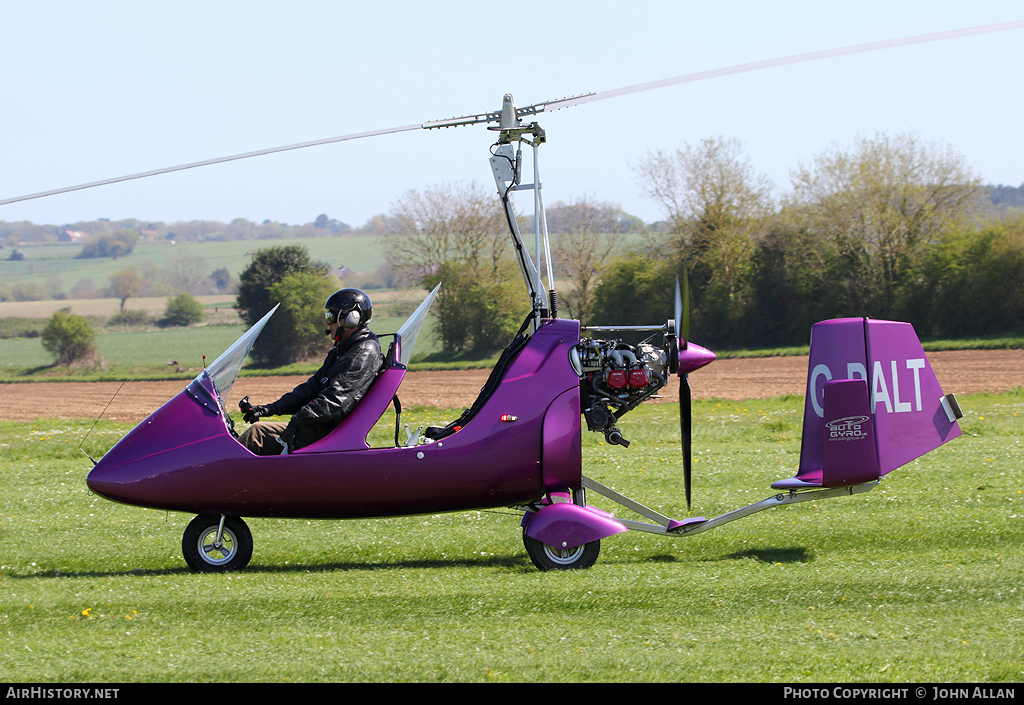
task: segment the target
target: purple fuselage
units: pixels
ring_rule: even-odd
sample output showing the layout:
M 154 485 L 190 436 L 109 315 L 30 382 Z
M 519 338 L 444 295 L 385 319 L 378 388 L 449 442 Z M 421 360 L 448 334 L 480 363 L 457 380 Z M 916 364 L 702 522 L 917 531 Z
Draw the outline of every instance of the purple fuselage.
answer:
M 368 448 L 365 436 L 386 409 L 406 370 L 398 364 L 385 371 L 357 408 L 329 437 L 289 455 L 262 457 L 250 453 L 229 432 L 212 389 L 197 380 L 146 419 L 105 454 L 86 479 L 91 490 L 111 500 L 134 505 L 178 511 L 258 517 L 327 518 L 377 517 L 525 504 L 550 491 L 580 488 L 582 465 L 579 380 L 570 363 L 570 350 L 580 342 L 578 321 L 547 319 L 517 356 L 485 405 L 463 429 L 437 442 L 409 447 Z

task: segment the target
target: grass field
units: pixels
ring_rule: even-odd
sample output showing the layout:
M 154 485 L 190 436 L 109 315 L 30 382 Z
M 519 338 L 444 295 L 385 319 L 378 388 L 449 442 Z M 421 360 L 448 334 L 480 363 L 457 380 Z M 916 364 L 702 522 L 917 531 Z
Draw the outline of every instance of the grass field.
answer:
M 688 681 L 737 682 L 1018 682 L 1024 679 L 1024 501 L 1021 465 L 1024 393 L 963 397 L 965 436 L 897 471 L 869 494 L 771 510 L 694 537 L 675 540 L 631 532 L 604 540 L 598 562 L 590 571 L 542 573 L 534 569 L 521 545 L 518 516 L 503 510 L 359 521 L 250 520 L 257 548 L 248 570 L 228 575 L 191 574 L 180 556 L 180 538 L 189 517 L 114 504 L 90 495 L 83 482 L 90 464 L 76 448 L 92 422 L 0 423 L 0 536 L 5 547 L 0 568 L 0 668 L 9 682 L 433 681 L 516 682 Z M 800 397 L 746 402 L 696 401 L 694 513 L 714 516 L 772 495 L 770 482 L 793 474 L 799 457 Z M 584 435 L 585 473 L 671 516 L 685 515 L 675 406 L 650 404 L 622 419 L 630 449 L 604 445 L 599 434 Z M 89 439 L 90 449 L 108 447 L 129 428 L 101 422 Z M 412 425 L 445 419 L 443 412 L 413 409 L 402 416 Z
M 249 261 L 249 255 L 259 249 L 274 246 L 301 245 L 307 248 L 313 260 L 326 262 L 333 268 L 347 267 L 358 272 L 370 273 L 384 262 L 384 253 L 379 238 L 370 236 L 349 236 L 345 237 L 299 238 L 284 240 L 243 240 L 170 243 L 164 242 L 140 242 L 130 254 L 116 259 L 108 258 L 76 259 L 82 245 L 55 244 L 19 245 L 18 249 L 26 253 L 26 259 L 19 261 L 0 259 L 0 280 L 10 285 L 19 280 L 32 281 L 44 286 L 48 275 L 60 276 L 66 290 L 82 278 L 90 278 L 101 288 L 107 286 L 107 278 L 113 273 L 148 262 L 158 267 L 185 256 L 198 256 L 204 259 L 210 272 L 225 266 L 236 279 Z
M 187 328 L 159 328 L 155 326 L 120 330 L 114 327 L 98 334 L 95 344 L 100 361 L 92 367 L 52 368 L 53 358 L 43 347 L 41 338 L 0 338 L 0 381 L 21 381 L 35 377 L 84 381 L 131 378 L 140 379 L 188 378 L 202 370 L 204 353 L 209 364 L 245 331 L 245 325 L 234 325 L 206 325 Z M 374 292 L 381 304 L 375 304 L 376 314 L 370 327 L 380 335 L 395 333 L 407 318 L 388 314 L 393 306 L 415 306 L 422 291 Z M 441 343 L 433 333 L 437 319 L 429 317 L 416 347 L 417 357 L 438 352 Z M 273 370 L 246 370 L 245 374 L 307 374 L 317 369 L 322 359 Z M 31 316 L 46 305 L 55 310 L 62 302 L 19 302 L 10 307 L 23 316 Z M 110 315 L 102 306 L 117 308 L 117 300 L 97 299 L 82 307 L 80 315 Z M 165 299 L 143 299 L 135 307 L 162 314 Z M 208 309 L 220 304 L 233 305 L 222 297 L 199 297 Z M 220 311 L 220 319 L 238 320 L 235 315 Z M 4 313 L 5 301 L 0 307 L 0 314 Z
M 53 362 L 53 357 L 45 351 L 40 338 L 20 338 L 0 340 L 0 380 L 18 379 L 28 373 L 46 376 L 52 371 L 57 377 L 80 380 L 104 378 L 121 379 L 130 374 L 133 379 L 152 379 L 175 375 L 174 370 L 180 367 L 185 377 L 193 376 L 203 369 L 202 355 L 207 354 L 207 365 L 229 347 L 245 330 L 245 325 L 119 332 L 98 334 L 96 344 L 98 354 L 103 357 L 104 369 L 40 370 Z M 373 321 L 373 331 L 382 335 L 395 332 L 406 319 L 383 317 Z M 428 335 L 422 336 L 416 347 L 418 355 L 436 350 L 438 345 L 432 334 L 434 319 L 428 319 L 425 329 Z M 314 371 L 322 361 L 292 365 L 291 374 L 307 370 Z M 255 373 L 278 374 L 281 369 L 251 371 Z

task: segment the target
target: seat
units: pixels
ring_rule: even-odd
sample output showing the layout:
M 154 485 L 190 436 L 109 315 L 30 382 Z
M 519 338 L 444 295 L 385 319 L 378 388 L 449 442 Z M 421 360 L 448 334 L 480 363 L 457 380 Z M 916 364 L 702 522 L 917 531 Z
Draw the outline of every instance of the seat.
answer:
M 379 372 L 363 397 L 354 408 L 330 434 L 315 443 L 295 451 L 295 453 L 317 453 L 368 449 L 367 436 L 393 400 L 407 370 L 406 366 L 397 361 L 401 342 L 397 338 L 390 344 Z

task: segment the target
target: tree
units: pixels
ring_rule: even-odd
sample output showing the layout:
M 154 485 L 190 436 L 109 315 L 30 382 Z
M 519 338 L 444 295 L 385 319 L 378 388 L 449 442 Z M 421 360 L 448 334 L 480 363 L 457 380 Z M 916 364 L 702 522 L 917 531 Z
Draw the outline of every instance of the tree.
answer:
M 46 299 L 47 295 L 46 291 L 42 286 L 35 282 L 25 281 L 18 281 L 13 285 L 12 290 L 13 297 L 15 301 L 37 301 Z
M 194 254 L 188 254 L 169 260 L 159 275 L 160 279 L 174 290 L 195 293 L 199 292 L 207 277 L 208 267 L 206 262 L 201 256 Z
M 635 227 L 633 222 L 625 218 L 620 208 L 608 203 L 595 203 L 589 197 L 583 197 L 570 204 L 558 202 L 547 212 L 549 231 L 560 233 L 553 239 L 552 252 L 559 274 L 572 284 L 572 288 L 561 297 L 573 318 L 586 322 L 593 305 L 594 288 L 606 262 L 619 247 L 619 233 L 629 232 L 628 228 Z
M 865 279 L 858 283 L 870 302 L 870 315 L 889 315 L 889 303 L 895 299 L 898 288 L 906 283 L 924 247 L 937 241 L 943 231 L 964 222 L 980 208 L 983 193 L 979 179 L 967 165 L 965 160 L 948 145 L 923 142 L 918 136 L 908 133 L 892 135 L 877 133 L 874 137 L 858 139 L 852 148 L 845 150 L 835 146 L 816 157 L 810 166 L 801 165 L 792 173 L 793 195 L 788 206 L 800 226 L 834 243 L 839 250 L 862 259 L 865 264 Z
M 754 245 L 767 229 L 775 210 L 770 179 L 753 169 L 740 142 L 732 138 L 712 137 L 693 145 L 687 144 L 672 154 L 661 151 L 650 154 L 634 168 L 641 188 L 660 205 L 672 227 L 669 251 L 684 260 L 697 276 L 691 276 L 691 283 L 699 290 L 705 286 L 717 287 L 727 304 L 738 304 Z
M 334 233 L 348 232 L 353 229 L 346 223 L 330 218 L 325 214 L 319 214 L 313 223 L 313 227 L 319 229 L 327 229 Z
M 185 291 L 177 296 L 168 299 L 165 309 L 163 322 L 167 325 L 176 326 L 190 326 L 202 320 L 204 310 L 202 305 L 192 296 Z
M 120 299 L 120 309 L 123 310 L 127 299 L 140 296 L 147 284 L 147 280 L 143 277 L 133 267 L 115 273 L 109 276 L 110 292 L 114 298 Z
M 437 304 L 443 351 L 485 351 L 503 347 L 530 310 L 528 298 L 521 293 L 517 296 L 518 267 L 511 261 L 511 243 L 503 213 L 495 196 L 485 194 L 477 184 L 466 186 L 435 186 L 424 192 L 410 191 L 394 205 L 385 237 L 388 265 L 428 288 L 442 282 Z
M 381 236 L 387 234 L 391 228 L 390 217 L 384 214 L 379 214 L 370 218 L 366 223 L 355 230 L 356 234 L 365 235 Z
M 476 183 L 466 186 L 437 185 L 423 192 L 411 190 L 394 205 L 385 237 L 388 262 L 418 278 L 434 272 L 443 263 L 454 260 L 465 263 L 478 272 L 492 267 L 506 257 L 510 249 L 504 218 L 496 197 L 484 193 Z
M 229 288 L 233 282 L 233 278 L 229 270 L 225 267 L 221 267 L 214 270 L 210 273 L 209 277 L 215 287 L 219 291 L 223 291 Z
M 41 336 L 44 349 L 55 357 L 55 365 L 69 365 L 75 362 L 88 359 L 95 354 L 94 342 L 96 334 L 85 318 L 63 310 L 58 310 L 50 318 Z
M 813 324 L 829 318 L 855 316 L 861 313 L 858 288 L 851 285 L 860 266 L 858 262 L 846 257 L 828 242 L 808 232 L 779 226 L 759 241 L 751 259 L 751 294 L 745 323 L 740 328 L 744 339 L 735 341 L 737 346 L 763 348 L 803 345 L 807 343 L 808 332 Z
M 1024 329 L 1024 288 L 1020 283 L 1024 278 L 1024 216 L 991 224 L 979 230 L 957 230 L 946 233 L 938 245 L 928 248 L 919 267 L 921 277 L 913 285 L 914 295 L 906 306 L 907 319 L 926 335 L 942 338 L 1021 333 Z
M 269 311 L 277 301 L 272 303 L 268 288 L 281 281 L 287 274 L 299 272 L 316 272 L 326 275 L 329 270 L 328 265 L 311 261 L 307 248 L 299 245 L 263 247 L 252 254 L 250 263 L 240 274 L 238 292 L 236 299 L 236 308 L 243 320 L 249 325 L 253 325 Z
M 271 289 L 291 274 L 310 274 L 335 286 L 327 265 L 311 261 L 307 248 L 297 245 L 264 247 L 254 253 L 249 264 L 240 274 L 236 306 L 240 316 L 249 326 L 253 325 L 281 301 L 273 296 Z M 302 346 L 292 347 L 288 332 L 295 330 L 286 322 L 287 316 L 274 315 L 251 352 L 255 360 L 268 365 L 279 365 L 294 361 L 305 352 Z M 316 305 L 318 313 L 326 296 Z
M 505 259 L 489 277 L 478 277 L 467 264 L 454 261 L 444 262 L 437 272 L 424 278 L 423 283 L 427 289 L 442 283 L 435 306 L 439 322 L 438 329 L 443 349 L 447 352 L 468 351 L 492 351 L 504 347 L 514 336 L 529 310 L 522 294 L 522 282 L 517 264 Z
M 316 272 L 296 272 L 288 274 L 280 281 L 269 288 L 270 297 L 282 304 L 272 320 L 275 325 L 272 329 L 265 330 L 260 339 L 269 334 L 267 342 L 276 349 L 287 352 L 288 361 L 322 358 L 332 343 L 331 339 L 325 335 L 325 324 L 323 314 L 323 304 L 338 288 L 337 281 Z
M 550 233 L 568 233 L 582 229 L 586 229 L 607 233 L 622 234 L 634 232 L 642 227 L 642 220 L 625 212 L 618 204 L 607 202 L 597 202 L 592 196 L 584 195 L 569 203 L 558 201 L 546 209 L 547 228 Z M 533 216 L 523 218 L 525 223 L 524 232 L 534 230 Z
M 139 233 L 133 229 L 125 229 L 114 232 L 97 236 L 85 243 L 77 258 L 110 257 L 114 259 L 132 252 L 139 240 Z
M 62 292 L 64 284 L 63 279 L 56 274 L 52 273 L 47 275 L 46 282 L 46 294 L 50 299 L 57 300 L 65 298 L 63 291 Z
M 663 229 L 649 231 L 644 243 L 616 264 L 614 280 L 605 285 L 605 276 L 595 293 L 595 316 L 604 322 L 607 315 L 624 316 L 624 305 L 636 310 L 631 320 L 608 321 L 615 323 L 656 322 L 672 314 L 671 294 L 675 275 L 685 268 L 688 273 L 692 330 L 700 332 L 701 339 L 714 344 L 728 344 L 739 331 L 750 300 L 751 255 L 773 223 L 776 211 L 771 180 L 754 170 L 739 141 L 715 136 L 670 152 L 661 151 L 650 153 L 632 168 L 642 189 L 659 204 L 667 222 Z M 615 300 L 617 295 L 630 297 L 629 304 Z
M 674 315 L 674 277 L 676 270 L 672 260 L 653 258 L 634 253 L 616 259 L 608 266 L 595 292 L 594 304 L 595 318 L 599 317 L 601 323 L 612 325 L 659 324 Z
M 69 296 L 72 298 L 96 298 L 98 295 L 95 281 L 87 277 L 81 277 L 76 282 L 69 290 Z

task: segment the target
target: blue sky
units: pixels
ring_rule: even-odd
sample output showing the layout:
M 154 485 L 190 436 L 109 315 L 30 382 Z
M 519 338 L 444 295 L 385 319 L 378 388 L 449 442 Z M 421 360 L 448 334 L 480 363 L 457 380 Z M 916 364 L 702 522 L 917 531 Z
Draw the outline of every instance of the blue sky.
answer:
M 465 2 L 190 2 L 76 2 L 3 0 L 0 11 L 0 199 L 246 151 L 496 109 L 509 91 L 520 105 L 750 62 L 869 42 L 1024 19 L 1024 5 L 1007 1 L 715 2 L 556 2 L 541 4 Z M 643 197 L 630 167 L 651 150 L 676 148 L 712 135 L 738 138 L 755 166 L 785 191 L 791 169 L 833 145 L 849 145 L 857 135 L 907 131 L 954 146 L 986 183 L 1020 185 L 1024 180 L 1024 141 L 1020 136 L 1024 28 L 754 72 L 603 101 L 539 116 L 549 140 L 540 153 L 546 204 L 585 196 L 613 202 L 649 222 L 660 217 L 656 205 Z M 478 126 L 436 131 L 416 131 L 256 158 L 0 207 L 0 220 L 60 224 L 103 217 L 167 221 L 243 218 L 304 224 L 322 213 L 357 226 L 385 211 L 408 190 L 475 181 L 493 188 L 487 160 L 492 134 Z

